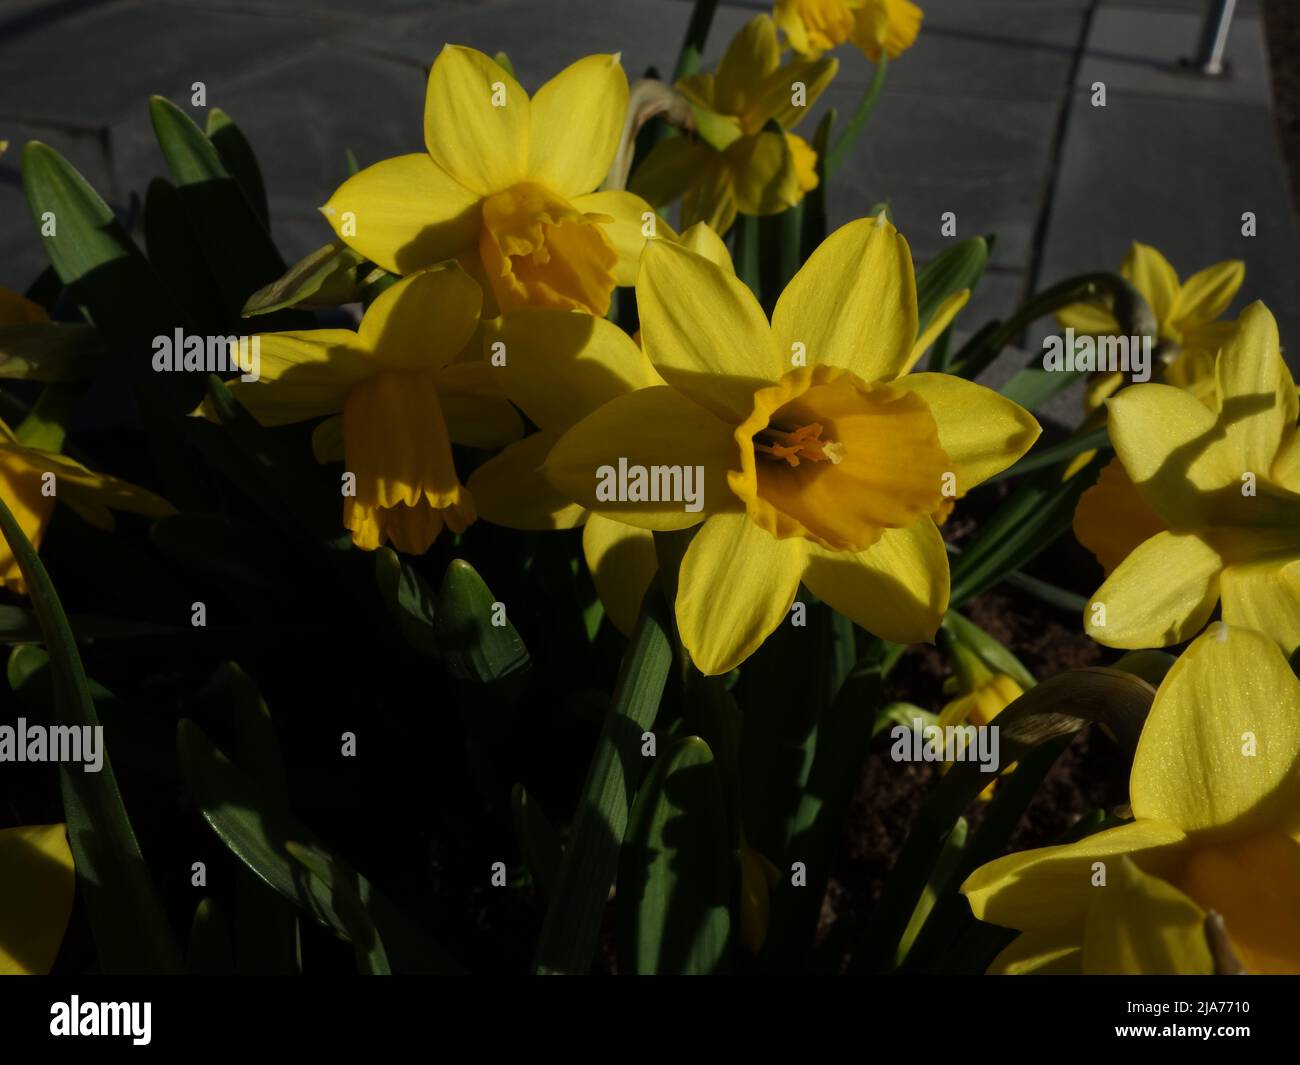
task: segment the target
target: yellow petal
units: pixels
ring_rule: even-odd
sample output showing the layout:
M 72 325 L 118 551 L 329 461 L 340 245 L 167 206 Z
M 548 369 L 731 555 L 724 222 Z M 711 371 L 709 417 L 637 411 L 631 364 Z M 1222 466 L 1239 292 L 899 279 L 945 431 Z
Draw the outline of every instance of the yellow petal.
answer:
M 743 214 L 765 216 L 779 213 L 797 204 L 802 197 L 795 158 L 786 135 L 771 131 L 764 131 L 752 136 L 742 137 L 729 146 L 723 154 L 724 163 L 730 173 L 736 209 Z
M 1027 452 L 1041 433 L 1041 427 L 1028 411 L 988 388 L 949 374 L 928 372 L 907 375 L 894 382 L 897 386 L 920 395 L 928 404 L 938 427 L 940 443 L 951 463 L 951 469 L 956 475 L 956 495 L 963 495 L 992 475 L 1008 467 Z
M 1072 328 L 1077 335 L 1088 335 L 1101 336 L 1118 334 L 1121 327 L 1109 309 L 1102 303 L 1089 301 L 1069 305 L 1057 311 L 1055 317 L 1061 329 Z
M 1244 262 L 1234 260 L 1217 263 L 1190 276 L 1181 287 L 1178 300 L 1180 323 L 1182 327 L 1210 322 L 1218 318 L 1226 311 L 1244 280 L 1245 268 Z
M 935 342 L 969 300 L 971 294 L 969 289 L 964 289 L 948 296 L 936 310 L 927 324 L 914 343 L 902 373 L 909 373 L 925 353 Z
M 738 212 L 736 181 L 726 156 L 721 153 L 710 151 L 707 157 L 702 160 L 694 174 L 694 180 L 683 196 L 680 221 L 683 228 L 702 222 L 724 236 L 730 229 Z
M 1212 909 L 1223 917 L 1231 944 L 1248 971 L 1259 974 L 1300 974 L 1300 914 L 1294 902 L 1300 895 L 1300 843 L 1280 832 L 1263 832 L 1241 839 L 1225 840 L 1194 848 L 1178 877 L 1178 885 L 1205 909 Z
M 1227 454 L 1238 471 L 1266 475 L 1272 467 L 1284 438 L 1295 426 L 1297 414 L 1296 391 L 1289 371 L 1281 356 L 1276 321 L 1263 303 L 1256 301 L 1242 311 L 1232 338 L 1219 354 L 1216 368 Z
M 145 489 L 112 476 L 92 471 L 64 455 L 32 450 L 29 455 L 32 462 L 43 470 L 53 472 L 60 487 L 66 486 L 82 498 L 116 510 L 156 517 L 169 516 L 176 513 L 175 508 L 164 499 Z
M 226 386 L 263 426 L 275 426 L 303 421 L 340 411 L 349 389 L 375 371 L 374 363 L 360 343 L 356 333 L 341 328 L 300 332 L 262 334 L 258 337 L 260 352 L 259 380 L 254 382 L 230 381 Z M 212 417 L 206 400 L 199 410 Z
M 931 642 L 949 603 L 949 564 L 942 538 L 930 517 L 922 517 L 906 529 L 888 529 L 872 547 L 858 553 L 834 552 L 809 543 L 803 581 L 811 592 L 873 635 L 904 644 Z
M 515 79 L 487 55 L 467 47 L 446 45 L 433 64 L 428 81 L 424 122 L 425 145 L 434 162 L 469 190 L 485 196 L 505 189 L 527 177 L 530 151 L 531 107 L 529 97 Z
M 582 540 L 584 555 L 599 598 L 610 621 L 624 635 L 630 637 L 638 620 L 643 599 L 658 570 L 658 564 L 652 532 L 593 514 L 584 527 Z
M 882 52 L 895 59 L 913 44 L 919 32 L 923 16 L 922 9 L 908 0 L 869 0 L 856 9 L 854 27 L 851 39 L 872 62 L 879 62 Z
M 1135 548 L 1104 582 L 1084 611 L 1085 631 L 1098 642 L 1108 647 L 1134 649 L 1168 646 L 1193 637 L 1204 627 L 1219 597 L 1219 575 L 1224 565 L 1219 554 L 1197 534 L 1167 531 L 1158 533 Z
M 793 601 L 804 566 L 804 543 L 798 539 L 778 540 L 742 514 L 714 514 L 703 524 L 691 542 L 681 564 L 675 613 L 682 641 L 698 669 L 708 676 L 727 672 L 748 658 L 785 618 Z
M 881 216 L 854 221 L 832 233 L 809 258 L 777 300 L 771 326 L 779 350 L 787 360 L 797 344 L 804 345 L 808 364 L 846 367 L 865 381 L 890 380 L 904 371 L 916 338 L 918 317 L 913 266 L 906 240 Z
M 596 189 L 604 180 L 617 150 L 627 110 L 628 83 L 618 55 L 590 55 L 570 65 L 540 88 L 531 101 L 531 133 L 529 177 L 543 183 L 564 197 L 578 196 Z
M 1241 470 L 1232 468 L 1215 415 L 1192 395 L 1169 385 L 1147 383 L 1127 386 L 1107 401 L 1109 433 L 1116 452 L 1137 490 L 1166 523 L 1175 529 L 1202 526 L 1213 495 L 1237 481 Z
M 472 362 L 457 362 L 443 368 L 435 376 L 435 384 L 452 442 L 467 446 L 487 449 L 500 447 L 517 440 L 523 435 L 523 423 L 521 417 L 501 390 L 492 368 L 488 363 L 481 360 Z
M 718 66 L 713 87 L 713 109 L 724 114 L 742 116 L 752 103 L 755 91 L 766 77 L 777 69 L 780 63 L 780 50 L 775 22 L 766 13 L 752 17 L 729 44 Z
M 1164 326 L 1173 319 L 1177 311 L 1179 284 L 1175 270 L 1165 257 L 1153 247 L 1135 242 L 1131 247 L 1120 269 L 1121 275 L 1128 280 L 1146 300 L 1159 323 Z
M 349 390 L 343 413 L 346 470 L 356 475 L 355 496 L 344 497 L 344 525 L 352 531 L 355 545 L 370 551 L 389 539 L 397 550 L 420 555 L 429 547 L 445 524 L 458 533 L 476 518 L 472 500 L 457 478 L 448 435 L 432 374 L 383 370 Z
M 668 386 L 641 389 L 613 399 L 569 429 L 551 451 L 546 461 L 546 477 L 564 496 L 586 508 L 647 529 L 683 529 L 699 523 L 706 515 L 722 509 L 739 509 L 739 502 L 727 486 L 726 471 L 741 464 L 731 427 Z M 644 482 L 656 495 L 680 498 L 643 499 L 636 496 L 632 482 L 637 466 L 644 471 Z M 627 468 L 627 499 L 599 498 L 617 491 L 620 467 Z M 684 499 L 688 476 L 695 500 Z
M 572 202 L 574 207 L 581 212 L 609 216 L 614 221 L 599 224 L 619 257 L 613 272 L 618 286 L 631 286 L 635 283 L 641 256 L 647 240 L 646 227 L 650 225 L 668 227 L 657 218 L 649 204 L 638 195 L 620 190 L 610 190 L 577 197 Z
M 1137 975 L 1211 975 L 1215 969 L 1204 930 L 1205 913 L 1188 897 L 1166 881 L 1145 873 L 1126 856 L 1111 864 L 1106 886 L 1097 892 L 1085 923 L 1082 967 L 1085 974 Z
M 1251 563 L 1233 563 L 1223 570 L 1220 585 L 1223 619 L 1230 625 L 1259 630 L 1275 640 L 1288 656 L 1300 645 L 1300 559 L 1262 559 Z
M 657 143 L 637 167 L 629 181 L 629 189 L 655 206 L 663 206 L 673 202 L 698 181 L 701 171 L 718 154 L 704 144 L 688 136 L 673 135 Z
M 473 335 L 478 324 L 482 298 L 479 286 L 453 261 L 409 276 L 388 287 L 369 305 L 359 325 L 358 340 L 373 354 L 375 362 L 384 367 L 400 370 L 433 370 L 445 366 L 457 356 Z
M 1275 644 L 1258 632 L 1219 624 L 1196 640 L 1172 667 L 1160 687 L 1143 730 L 1133 764 L 1129 793 L 1135 815 L 1171 823 L 1188 832 L 1230 827 L 1238 833 L 1267 826 L 1294 815 L 1300 800 L 1300 776 L 1295 772 L 1300 755 L 1300 684 Z
M 757 132 L 770 120 L 776 120 L 787 132 L 804 119 L 822 93 L 838 73 L 838 60 L 830 57 L 816 60 L 797 60 L 768 75 L 742 118 L 742 124 L 747 132 Z M 796 82 L 804 85 L 802 104 L 795 105 L 792 87 Z
M 1140 544 L 1169 528 L 1137 491 L 1118 459 L 1112 459 L 1102 470 L 1096 483 L 1081 495 L 1073 520 L 1073 527 L 1077 540 L 1095 555 L 1108 577 Z
M 998 954 L 987 970 L 987 975 L 1079 975 L 1082 970 L 1082 929 L 1071 924 L 1022 933 Z
M 0 975 L 47 974 L 57 957 L 72 910 L 75 885 L 74 863 L 64 824 L 25 826 L 0 830 L 0 867 L 5 873 L 0 879 Z
M 341 185 L 320 210 L 338 237 L 367 258 L 392 273 L 405 274 L 455 256 L 474 245 L 479 229 L 478 194 L 466 189 L 422 152 L 384 160 L 356 173 Z
M 697 223 L 680 234 L 679 241 L 685 248 L 707 259 L 726 271 L 734 274 L 734 264 L 727 246 L 718 233 L 704 223 Z
M 46 323 L 50 320 L 48 314 L 42 306 L 0 285 L 0 326 L 5 326 Z
M 585 314 L 547 309 L 526 309 L 512 312 L 489 324 L 485 335 L 486 351 L 499 353 L 504 363 L 487 366 L 500 387 L 539 427 L 558 435 L 611 399 L 659 381 L 653 367 L 638 345 L 611 321 Z
M 1177 828 L 1157 822 L 1140 820 L 1093 834 L 1073 843 L 1010 854 L 979 867 L 960 887 L 978 920 L 1020 930 L 1048 929 L 1083 921 L 1099 887 L 1094 887 L 1094 864 L 1100 862 L 1105 868 L 1108 881 L 1114 869 L 1116 856 L 1126 854 L 1137 859 L 1144 870 L 1158 875 L 1177 864 L 1179 845 L 1187 838 Z
M 0 447 L 0 485 L 4 490 L 4 500 L 33 548 L 38 552 L 55 503 L 55 498 L 42 493 L 42 469 L 32 463 L 29 453 L 15 447 Z M 26 585 L 16 559 L 6 543 L 0 537 L 0 585 L 20 594 L 26 594 Z
M 556 434 L 542 432 L 532 434 L 509 446 L 477 469 L 471 476 L 467 486 L 477 512 L 484 520 L 510 528 L 543 530 L 572 528 L 582 523 L 588 513 L 552 487 L 543 472 L 547 454 L 555 444 Z
M 643 341 L 648 356 L 667 382 L 720 417 L 738 423 L 752 411 L 754 391 L 774 381 L 782 371 L 780 356 L 774 349 L 766 317 L 751 291 L 730 272 L 670 241 L 654 241 L 646 248 L 636 286 Z

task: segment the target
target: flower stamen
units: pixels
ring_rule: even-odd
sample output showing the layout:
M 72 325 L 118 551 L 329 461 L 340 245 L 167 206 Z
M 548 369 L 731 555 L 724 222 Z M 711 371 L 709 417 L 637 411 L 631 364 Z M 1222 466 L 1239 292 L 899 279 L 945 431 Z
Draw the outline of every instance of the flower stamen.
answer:
M 770 425 L 756 433 L 754 439 L 755 451 L 771 456 L 775 460 L 784 460 L 792 467 L 799 467 L 801 460 L 818 461 L 828 461 L 837 466 L 842 461 L 844 454 L 844 445 L 835 441 L 821 439 L 823 427 L 819 422 L 788 430 Z

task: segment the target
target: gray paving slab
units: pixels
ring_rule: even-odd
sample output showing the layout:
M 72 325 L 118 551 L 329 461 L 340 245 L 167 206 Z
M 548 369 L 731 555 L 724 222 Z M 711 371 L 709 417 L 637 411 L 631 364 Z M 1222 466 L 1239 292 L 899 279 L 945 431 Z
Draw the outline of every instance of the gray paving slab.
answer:
M 985 101 L 960 95 L 936 96 L 896 92 L 883 95 L 868 127 L 833 182 L 830 200 L 832 218 L 837 224 L 866 214 L 874 204 L 888 197 L 897 224 L 907 235 L 919 258 L 928 258 L 943 249 L 950 239 L 941 234 L 941 215 L 955 212 L 958 238 L 995 232 L 998 239 L 992 262 L 1023 269 L 1031 259 L 1035 224 L 1046 192 L 1051 162 L 1051 140 L 1057 117 L 1057 103 L 1044 100 L 1001 101 L 994 107 Z M 845 115 L 857 99 L 852 90 L 831 86 L 822 100 Z
M 1097 82 L 1105 83 L 1108 94 L 1117 91 L 1161 94 L 1196 100 L 1228 100 L 1269 105 L 1271 95 L 1268 56 L 1261 19 L 1252 17 L 1235 18 L 1224 56 L 1231 65 L 1229 75 L 1209 78 L 1179 64 L 1182 59 L 1196 55 L 1202 19 L 1194 13 L 1166 9 L 1103 8 L 1096 13 L 1091 25 L 1087 46 L 1076 80 L 1077 87 L 1090 87 Z
M 203 80 L 211 96 L 242 75 L 279 63 L 304 46 L 343 27 L 343 23 L 221 10 L 188 10 L 171 6 L 121 0 L 114 3 L 81 9 L 68 16 L 40 23 L 25 31 L 0 39 L 0 118 L 107 126 L 133 109 L 143 109 L 151 93 L 189 98 L 192 83 Z

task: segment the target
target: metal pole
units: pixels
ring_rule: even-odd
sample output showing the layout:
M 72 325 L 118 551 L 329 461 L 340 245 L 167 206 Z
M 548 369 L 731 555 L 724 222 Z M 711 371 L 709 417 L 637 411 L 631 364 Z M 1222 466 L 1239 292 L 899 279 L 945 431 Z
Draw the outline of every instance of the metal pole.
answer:
M 1205 76 L 1222 76 L 1225 72 L 1224 55 L 1231 23 L 1236 8 L 1236 0 L 1210 0 L 1196 56 L 1191 65 Z

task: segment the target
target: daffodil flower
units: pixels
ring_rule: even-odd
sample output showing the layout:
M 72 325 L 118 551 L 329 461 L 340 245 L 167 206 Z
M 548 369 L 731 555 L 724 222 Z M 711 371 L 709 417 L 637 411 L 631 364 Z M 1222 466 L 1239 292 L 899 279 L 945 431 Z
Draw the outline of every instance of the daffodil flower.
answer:
M 849 40 L 875 63 L 883 53 L 894 59 L 913 44 L 919 32 L 923 16 L 923 10 L 909 0 L 775 0 L 774 17 L 794 50 L 803 56 L 815 58 Z
M 489 313 L 529 306 L 577 309 L 605 316 L 615 284 L 631 285 L 644 239 L 641 228 L 649 205 L 625 190 L 598 191 L 617 150 L 627 108 L 628 85 L 617 55 L 591 55 L 569 66 L 530 98 L 513 76 L 489 57 L 472 49 L 447 45 L 435 61 L 429 76 L 424 122 L 426 152 L 384 160 L 350 177 L 321 209 L 338 236 L 377 265 L 403 275 L 454 257 L 490 292 Z
M 564 495 L 589 510 L 647 529 L 685 529 L 700 523 L 679 571 L 676 617 L 684 645 L 704 674 L 723 674 L 748 657 L 785 617 L 801 579 L 813 593 L 868 630 L 901 643 L 931 639 L 946 608 L 949 588 L 946 550 L 932 518 L 948 486 L 962 492 L 1016 460 L 1035 440 L 1040 428 L 1027 412 L 988 389 L 946 374 L 906 374 L 918 354 L 915 278 L 908 245 L 883 216 L 851 223 L 830 236 L 792 280 L 776 304 L 770 325 L 750 290 L 718 265 L 668 240 L 653 240 L 645 250 L 636 287 L 645 352 L 666 383 L 614 398 L 565 432 L 546 457 L 545 474 Z M 698 513 L 671 499 L 601 498 L 599 468 L 618 465 L 700 471 L 703 489 Z M 576 386 L 557 374 L 557 391 Z
M 1159 251 L 1150 246 L 1134 242 L 1118 271 L 1143 297 L 1157 320 L 1164 380 L 1202 396 L 1213 387 L 1214 355 L 1231 337 L 1235 322 L 1219 320 L 1238 292 L 1244 278 L 1244 263 L 1232 260 L 1210 265 L 1181 283 L 1173 267 Z M 1073 328 L 1078 335 L 1109 336 L 1122 334 L 1123 328 L 1108 308 L 1097 302 L 1082 302 L 1063 308 L 1055 315 L 1062 328 Z M 1117 371 L 1096 374 L 1088 385 L 1084 406 L 1091 412 L 1125 383 L 1124 373 Z
M 357 547 L 372 551 L 387 541 L 404 553 L 421 554 L 445 527 L 461 532 L 476 518 L 472 497 L 457 477 L 451 453 L 452 441 L 479 447 L 498 446 L 521 435 L 521 420 L 497 387 L 481 358 L 462 359 L 466 347 L 477 356 L 481 292 L 474 280 L 453 263 L 414 274 L 391 285 L 367 309 L 357 331 L 336 328 L 260 335 L 260 381 L 230 383 L 229 388 L 262 425 L 275 426 L 335 415 L 316 427 L 312 443 L 319 462 L 343 458 L 346 471 L 355 476 L 355 494 L 344 494 L 343 521 Z
M 114 526 L 113 510 L 142 514 L 151 517 L 164 517 L 175 513 L 174 508 L 163 499 L 144 489 L 111 476 L 94 472 L 65 455 L 23 443 L 4 422 L 0 420 L 0 486 L 6 502 L 34 549 L 38 551 L 57 501 L 61 501 L 92 525 L 109 532 Z M 6 545 L 0 541 L 0 585 L 20 594 L 26 594 L 26 586 L 16 559 Z
M 715 74 L 699 74 L 678 82 L 677 89 L 694 105 L 706 137 L 671 137 L 658 143 L 632 177 L 632 188 L 658 207 L 682 197 L 682 227 L 702 221 L 722 235 L 730 228 L 738 212 L 750 215 L 772 215 L 796 205 L 818 182 L 815 151 L 801 138 L 789 132 L 805 116 L 838 70 L 837 60 L 798 60 L 782 65 L 776 27 L 770 16 L 760 15 L 752 19 L 731 42 Z M 767 128 L 772 120 L 780 125 L 781 133 Z M 802 94 L 796 94 L 795 85 L 803 85 Z
M 1157 647 L 1180 642 L 1200 632 L 1220 600 L 1225 621 L 1268 632 L 1289 653 L 1300 645 L 1300 439 L 1296 427 L 1298 406 L 1295 385 L 1280 352 L 1276 323 L 1267 308 L 1257 301 L 1242 312 L 1234 337 L 1219 353 L 1216 365 L 1217 401 L 1213 410 L 1185 390 L 1154 383 L 1131 385 L 1108 400 L 1110 436 L 1123 471 L 1104 476 L 1082 497 L 1075 519 L 1076 535 L 1112 569 L 1084 613 L 1087 632 L 1100 643 L 1117 648 Z M 1126 480 L 1140 499 L 1132 499 Z
M 65 825 L 61 824 L 25 826 L 0 830 L 0 975 L 47 974 L 57 957 L 72 910 L 75 887 L 75 870 Z
M 957 644 L 957 673 L 944 684 L 944 692 L 955 696 L 941 710 L 937 724 L 944 729 L 966 725 L 982 728 L 989 726 L 1004 709 L 1025 693 L 1016 680 L 1006 674 L 993 672 L 974 655 Z M 988 785 L 979 795 L 982 800 L 992 799 L 996 786 L 995 782 Z M 1010 773 L 1013 767 L 1007 767 L 1002 774 Z
M 541 309 L 515 311 L 489 323 L 484 334 L 484 352 L 495 348 L 505 356 L 491 371 L 501 389 L 541 430 L 508 446 L 473 472 L 467 484 L 482 518 L 495 524 L 522 529 L 565 529 L 583 526 L 583 552 L 598 595 L 612 624 L 626 635 L 632 634 L 646 590 L 657 571 L 657 559 L 651 532 L 588 511 L 559 493 L 541 474 L 546 455 L 565 431 L 609 400 L 636 390 L 665 384 L 638 343 L 611 322 L 586 315 Z M 725 245 L 712 229 L 699 223 L 678 237 L 664 224 L 659 231 L 663 239 L 677 240 L 730 272 L 733 266 Z
M 1209 972 L 1211 966 L 1200 920 L 1211 910 L 1222 916 L 1233 950 L 1251 972 L 1300 973 L 1300 914 L 1294 904 L 1300 892 L 1300 684 L 1272 639 L 1248 629 L 1219 624 L 1194 642 L 1162 681 L 1139 740 L 1128 787 L 1134 821 L 1067 844 L 1008 855 L 977 869 L 961 887 L 978 919 L 1022 932 L 993 965 L 993 971 Z

